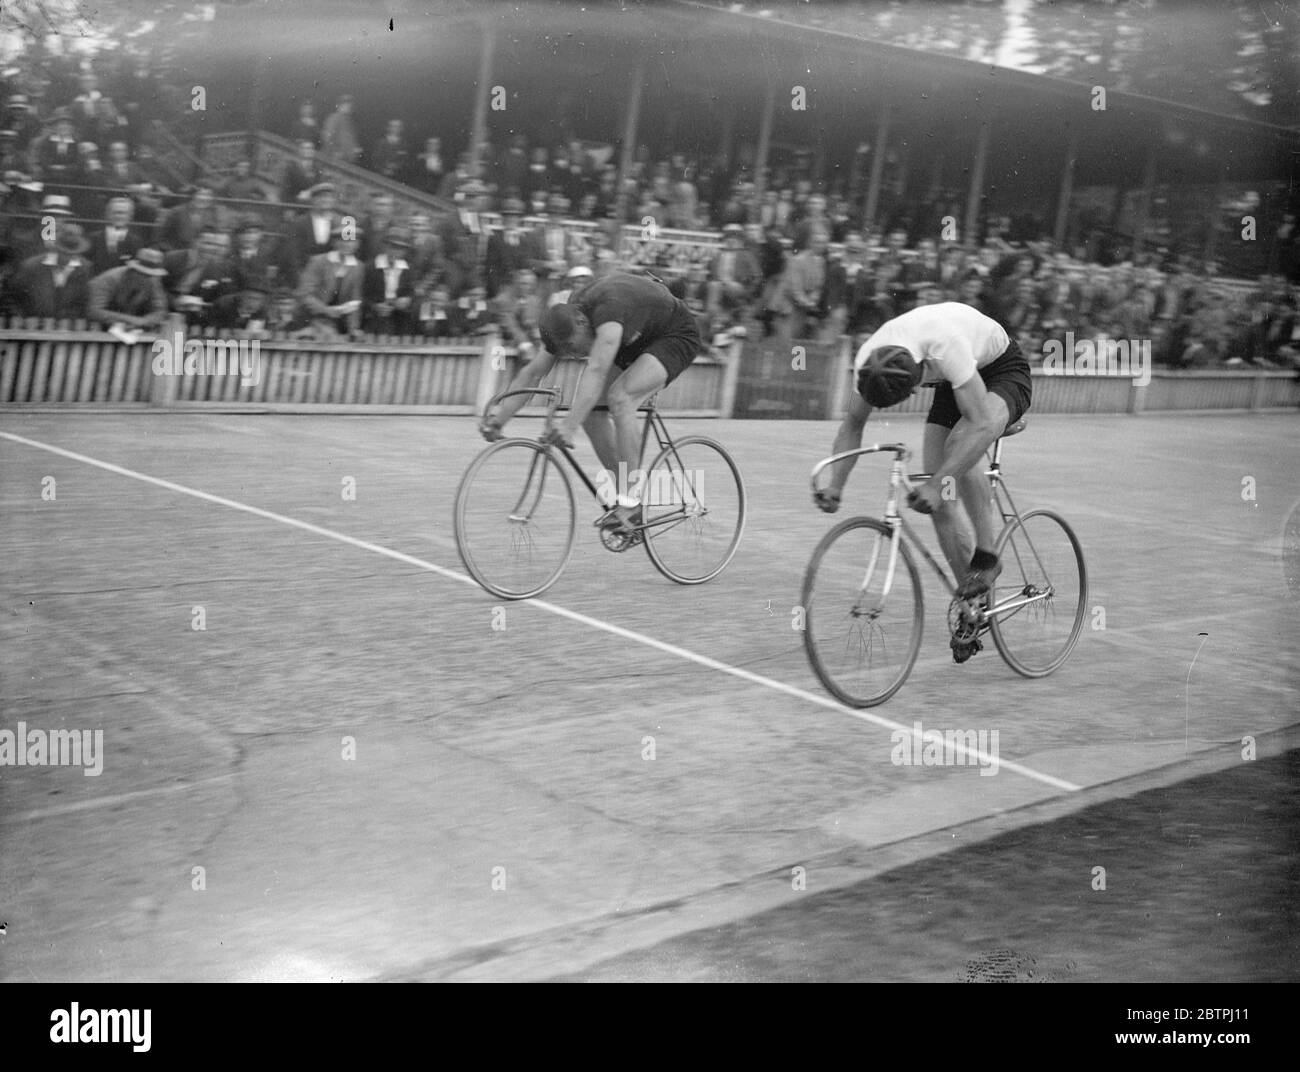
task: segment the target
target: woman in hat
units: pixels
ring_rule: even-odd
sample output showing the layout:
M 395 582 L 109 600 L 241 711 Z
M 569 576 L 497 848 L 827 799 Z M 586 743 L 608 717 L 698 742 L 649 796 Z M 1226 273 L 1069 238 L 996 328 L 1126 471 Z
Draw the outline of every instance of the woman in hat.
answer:
M 81 227 L 72 223 L 58 223 L 52 245 L 44 253 L 28 258 L 19 268 L 14 278 L 15 312 L 20 316 L 59 319 L 77 319 L 86 317 L 89 303 L 91 275 L 89 265 L 83 256 L 90 247 Z

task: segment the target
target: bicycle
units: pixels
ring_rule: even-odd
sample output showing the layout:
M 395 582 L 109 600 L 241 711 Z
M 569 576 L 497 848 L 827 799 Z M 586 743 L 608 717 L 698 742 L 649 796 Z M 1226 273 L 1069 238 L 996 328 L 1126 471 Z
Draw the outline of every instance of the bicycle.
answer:
M 642 519 L 629 533 L 608 527 L 609 508 L 601 502 L 600 492 L 568 448 L 516 436 L 488 445 L 469 466 L 456 492 L 454 529 L 458 552 L 467 571 L 486 591 L 506 600 L 536 597 L 555 583 L 569 560 L 576 540 L 576 505 L 572 482 L 560 459 L 564 458 L 604 511 L 596 522 L 604 547 L 617 554 L 643 543 L 654 567 L 667 578 L 684 586 L 705 583 L 723 572 L 737 550 L 745 523 L 746 495 L 741 473 L 729 453 L 717 442 L 701 435 L 672 440 L 653 397 L 637 409 L 645 415 L 640 454 L 644 459 L 653 432 L 658 451 L 642 479 Z M 565 411 L 558 388 L 536 388 L 503 392 L 488 402 L 485 414 L 502 400 L 515 395 L 547 395 L 545 429 L 549 433 L 557 413 Z
M 932 475 L 906 473 L 910 453 L 903 444 L 878 444 L 829 457 L 814 467 L 810 481 L 816 494 L 818 476 L 826 467 L 849 457 L 875 453 L 894 453 L 884 519 L 861 517 L 846 520 L 827 532 L 814 551 L 803 581 L 804 643 L 812 668 L 824 686 L 846 705 L 862 708 L 882 704 L 897 692 L 910 674 L 920 648 L 924 615 L 920 575 L 907 543 L 913 544 L 938 575 L 951 596 L 947 621 L 953 638 L 968 643 L 989 632 L 1001 656 L 1013 671 L 1030 678 L 1044 677 L 1063 665 L 1076 643 L 1084 621 L 1088 576 L 1079 540 L 1067 522 L 1056 512 L 1039 508 L 1022 515 L 1015 506 L 1001 471 L 1002 439 L 1023 430 L 1024 420 L 1010 426 L 991 448 L 986 474 L 1004 524 L 994 547 L 1004 571 L 987 594 L 966 601 L 957 596 L 955 585 L 898 511 L 898 497 Z M 1069 618 L 1057 617 L 1057 608 L 1068 608 Z

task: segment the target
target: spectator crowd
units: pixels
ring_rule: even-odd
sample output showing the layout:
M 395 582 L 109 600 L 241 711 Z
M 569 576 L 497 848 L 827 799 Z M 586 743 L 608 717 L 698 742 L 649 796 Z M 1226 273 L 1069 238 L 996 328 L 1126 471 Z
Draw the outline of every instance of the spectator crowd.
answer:
M 273 187 L 245 159 L 219 180 L 207 176 L 173 193 L 141 134 L 162 95 L 147 66 L 123 53 L 105 61 L 66 63 L 26 77 L 7 71 L 0 95 L 0 316 L 88 320 L 118 331 L 149 330 L 176 314 L 194 329 L 334 339 L 365 334 L 439 339 L 498 330 L 520 348 L 536 345 L 540 311 L 612 271 L 633 266 L 659 274 L 695 311 L 714 344 L 747 332 L 826 344 L 863 339 L 887 319 L 919 304 L 960 300 L 999 318 L 1033 359 L 1053 337 L 1151 339 L 1155 361 L 1174 368 L 1234 363 L 1289 368 L 1300 346 L 1292 217 L 1278 236 L 1280 270 L 1250 286 L 1223 287 L 1210 266 L 1157 248 L 1138 255 L 1118 248 L 1103 260 L 1057 249 L 1031 221 L 987 218 L 977 242 L 943 241 L 942 219 L 959 215 L 956 199 L 940 190 L 920 200 L 883 200 L 879 229 L 861 220 L 862 167 L 842 181 L 818 183 L 807 156 L 780 163 L 759 184 L 749 167 L 677 153 L 658 161 L 641 145 L 622 181 L 614 146 L 576 140 L 536 146 L 523 134 L 449 158 L 437 136 L 413 146 L 400 119 L 389 119 L 369 141 L 346 95 L 320 120 L 312 102 L 303 102 L 289 132 L 297 151 Z M 374 186 L 365 205 L 342 205 L 321 161 L 352 163 L 452 202 L 452 212 L 397 214 L 393 197 Z

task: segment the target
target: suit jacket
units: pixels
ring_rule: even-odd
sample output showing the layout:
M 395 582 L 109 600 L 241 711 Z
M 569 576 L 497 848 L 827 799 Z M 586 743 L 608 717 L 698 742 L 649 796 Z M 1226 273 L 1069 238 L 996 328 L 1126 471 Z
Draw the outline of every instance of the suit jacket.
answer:
M 526 268 L 532 268 L 537 261 L 545 259 L 534 232 L 521 230 L 515 234 L 513 244 L 504 231 L 494 232 L 488 239 L 485 260 L 485 284 L 490 298 L 511 282 L 514 272 Z
M 438 230 L 442 239 L 444 256 L 456 276 L 454 285 L 459 289 L 472 284 L 477 278 L 480 263 L 485 252 L 487 238 L 486 229 L 477 214 L 469 214 L 464 218 L 459 210 L 444 217 Z
M 167 313 L 167 301 L 160 278 L 143 274 L 126 267 L 109 270 L 93 278 L 90 283 L 89 319 L 109 324 L 123 322 L 136 326 L 151 326 L 163 323 Z
M 121 266 L 143 246 L 137 229 L 127 226 L 125 235 L 119 238 L 113 250 L 109 250 L 107 233 L 109 228 L 106 226 L 94 232 L 90 238 L 90 249 L 87 255 L 92 267 L 92 273 L 97 275 L 109 269 Z
M 63 265 L 64 273 L 61 287 L 55 277 L 57 266 L 55 256 L 51 254 L 40 254 L 27 259 L 19 266 L 13 281 L 19 315 L 30 317 L 69 319 L 84 318 L 88 313 L 91 275 L 87 262 L 79 256 L 72 257 Z
M 290 243 L 294 268 L 300 273 L 312 257 L 330 252 L 332 239 L 327 235 L 323 243 L 318 241 L 313 223 L 315 217 L 313 213 L 307 213 L 294 220 L 290 228 Z M 338 213 L 333 213 L 330 218 L 330 231 L 339 218 Z
M 162 250 L 188 250 L 193 244 L 201 229 L 206 226 L 214 226 L 218 223 L 215 208 L 202 215 L 194 213 L 189 203 L 175 207 L 167 212 L 158 228 L 157 241 Z
M 750 250 L 743 248 L 737 250 L 721 250 L 714 259 L 710 269 L 710 277 L 720 282 L 733 282 L 742 286 L 746 293 L 752 293 L 761 282 L 762 273 L 757 259 Z
M 280 198 L 281 202 L 292 205 L 301 203 L 298 195 L 324 180 L 323 172 L 319 163 L 314 161 L 310 170 L 305 169 L 299 160 L 294 159 L 286 164 L 281 181 Z
M 363 299 L 363 286 L 364 270 L 362 263 L 354 259 L 349 265 L 337 251 L 315 255 L 308 261 L 299 279 L 297 294 L 299 300 L 311 317 L 313 325 L 327 333 L 359 330 L 361 310 L 337 319 L 329 310 L 330 306 Z
M 364 321 L 367 330 L 386 333 L 409 334 L 415 311 L 414 292 L 416 277 L 408 261 L 402 257 L 396 257 L 390 262 L 386 254 L 380 254 L 364 263 L 362 286 Z M 391 267 L 395 273 L 395 291 L 392 299 L 411 298 L 411 303 L 406 310 L 394 309 L 386 315 L 381 315 L 375 307 L 387 301 L 387 270 Z

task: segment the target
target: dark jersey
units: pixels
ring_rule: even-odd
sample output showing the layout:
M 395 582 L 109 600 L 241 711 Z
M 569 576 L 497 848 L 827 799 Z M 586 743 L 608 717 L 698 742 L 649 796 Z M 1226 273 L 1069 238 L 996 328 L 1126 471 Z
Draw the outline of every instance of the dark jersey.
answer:
M 621 367 L 648 349 L 658 340 L 681 334 L 684 325 L 691 325 L 694 320 L 687 306 L 672 295 L 665 285 L 645 277 L 626 273 L 614 273 L 590 285 L 574 304 L 583 312 L 594 331 L 605 323 L 619 323 L 624 330 L 615 362 Z

